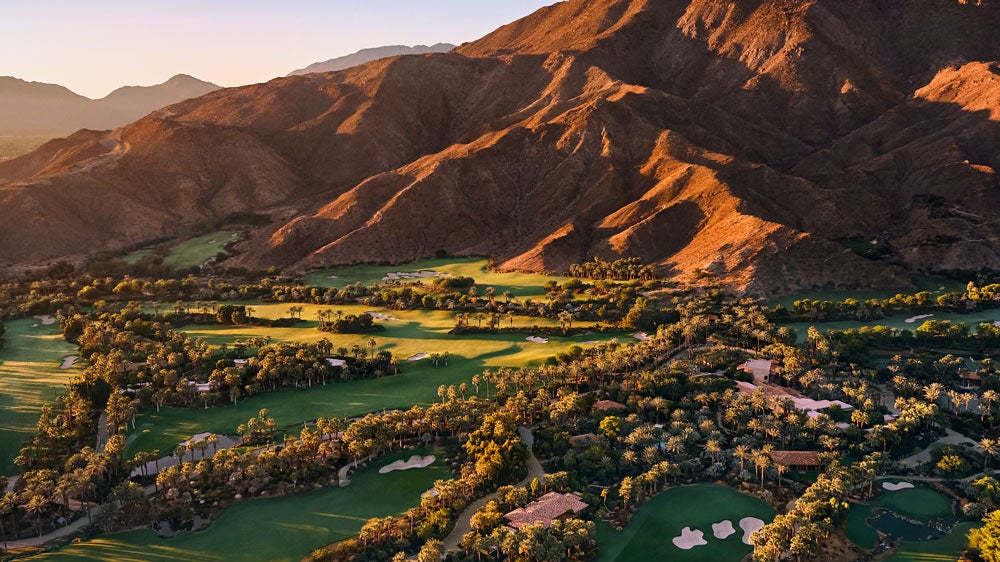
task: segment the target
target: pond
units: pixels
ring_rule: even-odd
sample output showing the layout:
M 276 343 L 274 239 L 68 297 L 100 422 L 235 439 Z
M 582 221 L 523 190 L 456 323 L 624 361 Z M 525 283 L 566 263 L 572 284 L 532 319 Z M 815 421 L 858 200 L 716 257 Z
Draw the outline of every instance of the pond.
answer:
M 889 511 L 883 510 L 878 510 L 878 514 L 868 521 L 869 525 L 878 530 L 893 537 L 907 541 L 926 540 L 931 540 L 941 537 L 943 533 L 934 528 L 927 525 L 915 523 L 904 519 Z

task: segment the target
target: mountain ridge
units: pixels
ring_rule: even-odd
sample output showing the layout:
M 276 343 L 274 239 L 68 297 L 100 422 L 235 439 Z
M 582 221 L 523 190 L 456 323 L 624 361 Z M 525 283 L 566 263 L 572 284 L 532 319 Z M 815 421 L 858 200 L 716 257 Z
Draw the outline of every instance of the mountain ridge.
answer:
M 112 129 L 129 123 L 156 109 L 218 89 L 217 85 L 183 74 L 177 74 L 163 83 L 150 86 L 123 86 L 100 98 L 93 99 L 80 95 L 61 85 L 27 81 L 12 77 L 0 77 L 0 135 L 17 136 L 65 135 L 81 129 Z
M 1000 130 L 997 121 L 999 39 L 991 32 L 1000 21 L 997 4 L 964 5 L 948 0 L 925 0 L 903 8 L 881 1 L 847 8 L 834 0 L 721 2 L 717 0 L 572 0 L 551 6 L 448 53 L 383 59 L 336 72 L 281 78 L 263 84 L 218 91 L 165 108 L 113 133 L 89 134 L 0 165 L 0 236 L 17 242 L 0 250 L 0 259 L 10 264 L 88 253 L 88 249 L 172 234 L 236 210 L 261 210 L 283 218 L 252 233 L 225 264 L 256 269 L 276 265 L 298 270 L 336 264 L 378 261 L 400 263 L 441 253 L 490 256 L 504 269 L 559 271 L 591 256 L 635 255 L 679 280 L 715 282 L 755 293 L 827 286 L 902 286 L 913 271 L 1000 268 L 1000 188 L 996 176 Z M 93 207 L 94 225 L 74 217 L 69 191 L 129 202 L 126 207 Z M 893 250 L 885 260 L 869 260 L 848 250 L 846 239 L 879 240 Z M 70 222 L 64 228 L 44 212 Z
M 412 46 L 396 45 L 368 48 L 362 49 L 354 53 L 320 62 L 313 63 L 304 68 L 293 71 L 285 76 L 291 76 L 344 70 L 351 67 L 385 58 L 404 55 L 427 54 L 447 52 L 455 48 L 455 45 L 444 43 L 438 43 L 431 45 L 416 45 Z

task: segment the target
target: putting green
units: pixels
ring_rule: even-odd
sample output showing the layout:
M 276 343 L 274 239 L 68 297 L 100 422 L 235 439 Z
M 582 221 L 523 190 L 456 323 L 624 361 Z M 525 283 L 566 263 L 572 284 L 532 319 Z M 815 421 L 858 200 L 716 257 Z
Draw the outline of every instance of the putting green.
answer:
M 224 246 L 228 243 L 239 239 L 239 232 L 229 230 L 216 232 L 188 240 L 175 246 L 164 259 L 164 263 L 172 268 L 184 269 L 201 265 L 219 253 L 227 253 Z
M 755 517 L 769 523 L 775 515 L 775 511 L 761 501 L 725 486 L 703 484 L 672 488 L 654 498 L 641 507 L 624 530 L 618 532 L 605 522 L 598 523 L 597 540 L 601 550 L 599 562 L 642 562 L 655 559 L 706 562 L 737 562 L 753 549 L 742 542 L 743 533 L 738 522 L 745 517 Z M 673 544 L 672 539 L 681 535 L 684 527 L 702 532 L 706 545 L 696 546 L 689 550 L 682 550 Z M 715 538 L 712 524 L 730 520 L 736 532 L 724 540 Z
M 341 288 L 354 283 L 361 282 L 367 285 L 379 282 L 389 273 L 404 272 L 416 272 L 428 270 L 458 276 L 472 277 L 481 289 L 479 295 L 483 295 L 482 288 L 491 287 L 495 288 L 498 299 L 506 291 L 519 298 L 529 296 L 545 296 L 544 286 L 551 280 L 561 284 L 572 278 L 569 277 L 516 273 L 501 273 L 488 271 L 488 261 L 480 258 L 442 258 L 426 260 L 404 265 L 358 265 L 319 270 L 305 276 L 306 284 L 313 286 Z M 424 283 L 433 283 L 434 277 L 400 281 L 405 282 L 418 281 Z
M 888 558 L 886 562 L 944 562 L 957 560 L 964 551 L 967 545 L 967 535 L 970 530 L 981 526 L 982 522 L 966 522 L 958 525 L 947 535 L 939 539 L 926 541 L 904 541 L 899 549 L 892 557 Z
M 352 483 L 346 488 L 334 487 L 280 497 L 254 499 L 233 504 L 206 530 L 198 532 L 182 532 L 169 539 L 161 539 L 151 530 L 130 531 L 73 544 L 55 552 L 34 556 L 30 560 L 82 561 L 113 560 L 125 562 L 186 560 L 199 562 L 218 561 L 298 561 L 314 549 L 355 535 L 368 519 L 401 513 L 419 502 L 420 495 L 432 487 L 435 480 L 449 478 L 441 451 L 414 450 L 395 454 L 370 463 L 352 476 Z M 395 460 L 407 458 L 414 454 L 434 454 L 438 458 L 430 467 L 380 474 L 378 468 Z
M 51 401 L 70 379 L 81 372 L 79 365 L 69 369 L 59 368 L 64 358 L 77 353 L 77 348 L 63 340 L 58 322 L 46 325 L 36 317 L 6 321 L 5 347 L 0 352 L 0 474 L 8 475 L 20 471 L 13 463 L 24 440 L 34 433 L 42 405 Z
M 865 504 L 852 504 L 847 516 L 845 527 L 847 538 L 862 548 L 873 548 L 877 542 L 879 536 L 866 520 L 873 517 L 873 511 L 877 506 L 908 518 L 925 523 L 938 519 L 950 519 L 954 517 L 951 500 L 946 496 L 929 487 L 915 483 L 915 487 L 894 491 L 883 490 L 876 502 Z M 883 482 L 897 483 L 906 480 L 886 480 L 876 484 L 878 487 Z
M 187 326 L 179 329 L 216 346 L 255 336 L 269 336 L 277 342 L 314 342 L 325 337 L 337 348 L 360 345 L 364 348 L 369 337 L 374 337 L 380 350 L 388 350 L 399 359 L 401 374 L 393 376 L 314 386 L 310 388 L 261 393 L 235 405 L 203 409 L 164 408 L 159 412 L 148 408 L 138 416 L 136 429 L 128 438 L 129 452 L 158 449 L 166 452 L 192 435 L 202 432 L 229 433 L 263 408 L 267 408 L 281 427 L 320 417 L 358 415 L 387 408 L 398 408 L 437 400 L 437 386 L 469 383 L 469 392 L 474 392 L 470 378 L 485 369 L 537 365 L 575 343 L 608 340 L 617 337 L 625 341 L 633 341 L 622 333 L 582 334 L 566 338 L 549 337 L 546 344 L 527 342 L 523 334 L 486 334 L 454 336 L 447 333 L 454 325 L 454 313 L 442 311 L 396 311 L 355 305 L 339 306 L 302 305 L 304 322 L 293 328 L 270 328 L 251 326 Z M 369 335 L 331 334 L 316 330 L 315 311 L 331 309 L 354 315 L 374 310 L 398 320 L 378 321 L 386 330 Z M 254 317 L 278 318 L 287 316 L 288 304 L 254 304 Z M 449 352 L 448 365 L 434 366 L 429 358 L 410 362 L 406 358 L 419 353 L 438 353 Z M 541 318 L 516 318 L 515 326 L 529 321 L 533 324 L 554 325 L 552 320 Z

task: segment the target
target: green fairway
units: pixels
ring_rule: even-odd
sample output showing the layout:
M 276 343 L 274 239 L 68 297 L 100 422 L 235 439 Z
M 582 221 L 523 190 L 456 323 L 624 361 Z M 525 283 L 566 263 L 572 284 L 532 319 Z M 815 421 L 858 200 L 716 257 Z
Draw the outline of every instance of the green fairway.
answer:
M 0 352 L 0 474 L 12 474 L 19 471 L 12 462 L 19 452 L 22 442 L 34 432 L 42 405 L 52 401 L 56 393 L 61 391 L 70 378 L 81 371 L 79 365 L 69 369 L 60 369 L 64 357 L 78 353 L 76 347 L 63 340 L 58 321 L 47 325 L 35 317 L 6 321 L 5 347 Z
M 161 539 L 152 530 L 141 530 L 111 535 L 71 545 L 56 552 L 35 556 L 32 560 L 79 561 L 113 560 L 118 561 L 297 561 L 316 548 L 355 535 L 368 519 L 401 513 L 419 502 L 420 495 L 432 487 L 435 480 L 449 478 L 441 451 L 411 450 L 380 459 L 357 471 L 348 487 L 333 487 L 281 497 L 248 500 L 233 504 L 206 530 L 198 532 L 182 532 L 170 539 Z M 379 474 L 378 469 L 395 460 L 429 452 L 438 458 L 430 467 Z
M 210 259 L 220 253 L 226 253 L 224 246 L 231 242 L 239 239 L 239 231 L 220 231 L 188 240 L 174 247 L 164 259 L 164 264 L 179 269 L 183 269 L 202 265 Z
M 951 500 L 946 496 L 929 487 L 918 484 L 913 488 L 892 491 L 884 490 L 875 502 L 867 504 L 852 504 L 847 516 L 845 527 L 847 538 L 862 548 L 873 548 L 877 542 L 877 533 L 866 520 L 873 517 L 875 508 L 883 508 L 913 520 L 926 523 L 938 519 L 953 519 Z M 903 480 L 884 480 L 883 482 L 897 483 Z
M 388 273 L 430 271 L 457 276 L 471 276 L 479 287 L 493 287 L 498 297 L 508 290 L 514 297 L 541 296 L 545 294 L 544 285 L 551 280 L 563 284 L 569 277 L 516 273 L 500 273 L 488 271 L 488 261 L 480 258 L 441 258 L 421 261 L 404 265 L 366 265 L 348 266 L 321 270 L 305 275 L 306 284 L 313 286 L 341 288 L 357 282 L 368 284 L 380 282 Z M 419 281 L 425 283 L 433 283 L 434 277 L 401 281 L 406 282 Z
M 918 485 L 914 488 L 901 490 L 893 492 L 885 491 L 879 499 L 878 505 L 914 520 L 926 523 L 938 519 L 952 519 L 953 515 L 950 498 L 928 487 Z
M 886 562 L 952 562 L 958 559 L 967 546 L 967 535 L 970 530 L 981 526 L 982 522 L 966 522 L 956 526 L 951 533 L 939 539 L 926 541 L 909 541 L 903 542 L 899 549 L 892 557 L 888 558 Z
M 624 341 L 635 341 L 626 335 L 611 333 L 578 335 L 567 338 L 551 338 L 544 344 L 528 342 L 522 334 L 452 336 L 447 333 L 454 325 L 453 313 L 442 311 L 397 311 L 352 305 L 324 307 L 304 304 L 303 319 L 315 318 L 315 310 L 330 308 L 352 315 L 374 310 L 396 319 L 392 321 L 379 320 L 386 330 L 372 334 L 381 349 L 390 350 L 399 360 L 401 373 L 395 376 L 315 386 L 311 388 L 262 393 L 231 406 L 202 409 L 163 408 L 160 412 L 148 408 L 138 416 L 136 429 L 128 438 L 130 452 L 141 450 L 172 450 L 177 443 L 201 432 L 229 433 L 263 408 L 268 408 L 280 427 L 319 417 L 352 416 L 388 408 L 398 408 L 437 400 L 438 385 L 469 383 L 473 375 L 487 368 L 537 365 L 574 343 L 609 340 L 617 336 Z M 337 347 L 365 346 L 369 335 L 344 335 L 319 332 L 316 320 L 309 320 L 294 328 L 272 328 L 249 326 L 188 326 L 180 329 L 215 346 L 254 336 L 270 336 L 275 342 L 313 342 L 325 337 Z M 254 317 L 275 318 L 286 316 L 288 304 L 255 304 Z M 421 353 L 445 353 L 449 354 L 448 366 L 434 367 L 430 359 L 407 361 L 408 357 Z M 515 319 L 515 325 L 528 320 L 533 324 L 553 325 L 548 318 Z
M 706 562 L 738 562 L 753 548 L 742 542 L 743 532 L 738 524 L 743 517 L 755 517 L 769 523 L 775 515 L 774 510 L 756 498 L 744 495 L 731 488 L 718 485 L 693 485 L 673 488 L 657 496 L 641 507 L 623 531 L 615 531 L 608 523 L 600 522 L 597 528 L 597 540 L 601 550 L 599 562 L 643 562 L 652 559 Z M 683 527 L 702 532 L 707 545 L 696 546 L 689 550 L 682 550 L 673 544 L 672 539 L 681 535 Z M 711 525 L 729 519 L 736 532 L 724 540 L 715 538 Z

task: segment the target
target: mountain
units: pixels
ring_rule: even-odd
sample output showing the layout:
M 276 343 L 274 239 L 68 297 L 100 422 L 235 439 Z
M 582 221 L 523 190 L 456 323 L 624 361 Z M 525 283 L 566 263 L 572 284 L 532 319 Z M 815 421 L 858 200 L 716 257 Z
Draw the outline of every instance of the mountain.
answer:
M 120 88 L 103 98 L 95 100 L 76 94 L 63 86 L 25 81 L 10 77 L 0 77 L 0 136 L 21 136 L 64 135 L 80 129 L 113 129 L 131 122 L 159 108 L 218 89 L 219 86 L 185 75 L 178 75 L 161 84 L 147 87 L 132 86 Z
M 288 74 L 289 76 L 328 72 L 343 70 L 351 67 L 385 58 L 404 55 L 439 53 L 448 52 L 455 48 L 455 45 L 444 43 L 439 43 L 429 46 L 422 45 L 410 46 L 397 45 L 363 49 L 355 53 L 321 62 L 314 63 L 302 69 L 296 70 Z
M 0 166 L 0 261 L 17 266 L 175 234 L 242 209 L 270 213 L 276 222 L 255 232 L 227 264 L 253 268 L 275 265 L 298 269 L 353 262 L 403 262 L 436 254 L 491 255 L 502 269 L 558 270 L 589 257 L 637 256 L 681 280 L 712 280 L 757 293 L 820 286 L 900 285 L 916 270 L 1000 268 L 1000 34 L 1000 3 L 927 0 L 908 2 L 818 0 L 569 0 L 541 10 L 449 53 L 384 59 L 332 73 L 288 77 L 257 85 L 218 91 L 168 107 L 111 133 L 83 131 Z M 885 257 L 861 258 L 849 246 L 876 239 Z

